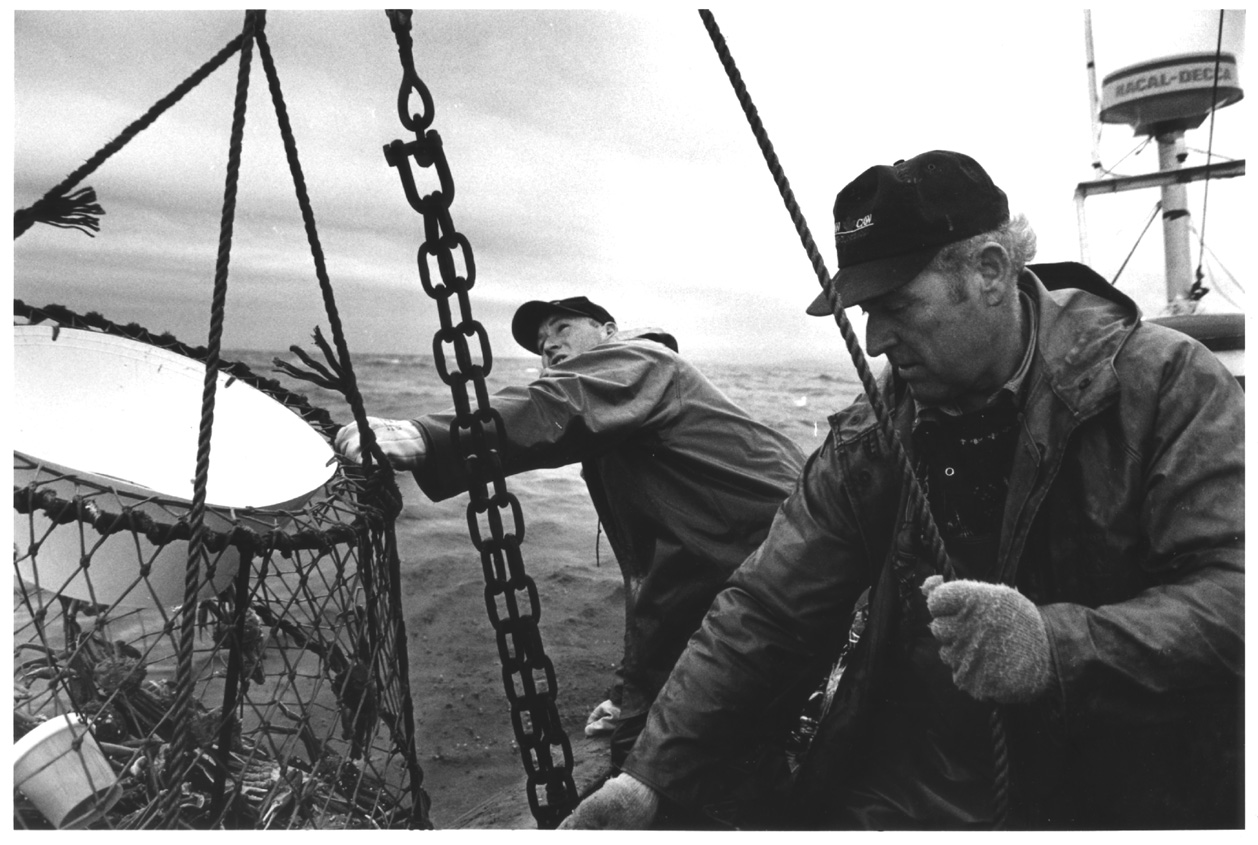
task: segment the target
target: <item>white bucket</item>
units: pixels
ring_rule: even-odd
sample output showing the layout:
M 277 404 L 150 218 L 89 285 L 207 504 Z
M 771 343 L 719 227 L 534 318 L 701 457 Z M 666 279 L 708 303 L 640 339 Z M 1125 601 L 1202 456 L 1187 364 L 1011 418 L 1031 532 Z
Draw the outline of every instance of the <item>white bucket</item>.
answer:
M 142 509 L 160 523 L 171 525 L 191 510 L 206 365 L 165 349 L 97 332 L 33 325 L 14 327 L 14 485 L 36 484 L 67 501 L 80 494 L 104 512 Z M 219 372 L 212 432 L 205 527 L 222 532 L 239 523 L 262 532 L 281 527 L 291 519 L 284 511 L 300 508 L 333 474 L 331 446 L 309 424 L 273 398 L 247 384 Z M 19 577 L 43 590 L 104 606 L 169 606 L 183 603 L 188 543 L 176 541 L 159 548 L 140 535 L 125 531 L 102 538 L 90 525 L 74 522 L 55 527 L 41 512 L 14 513 Z M 214 578 L 201 595 L 208 598 L 226 587 L 239 565 L 239 553 L 229 546 L 216 560 Z
M 14 743 L 14 784 L 54 826 L 60 829 L 82 828 L 103 816 L 122 795 L 117 778 L 92 734 L 75 713 L 50 718 L 33 729 Z

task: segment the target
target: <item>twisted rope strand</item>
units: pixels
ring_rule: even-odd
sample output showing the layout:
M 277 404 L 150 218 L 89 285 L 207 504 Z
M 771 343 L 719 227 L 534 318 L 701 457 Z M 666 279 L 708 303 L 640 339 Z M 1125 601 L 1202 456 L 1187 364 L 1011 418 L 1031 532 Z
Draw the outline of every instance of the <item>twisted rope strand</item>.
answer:
M 350 355 L 327 269 L 306 184 L 279 79 L 265 33 L 259 32 L 257 41 L 310 247 L 319 285 L 337 353 L 334 361 L 316 329 L 316 340 L 337 370 L 338 384 L 350 406 L 365 447 L 363 469 L 370 477 L 373 454 L 381 470 L 373 476 L 386 496 L 397 502 L 402 501 L 392 471 L 367 422 L 364 403 L 357 385 Z M 422 788 L 424 775 L 415 752 L 413 705 L 409 688 L 409 661 L 400 587 L 400 564 L 393 521 L 390 516 L 385 522 L 382 554 L 386 568 L 386 610 L 393 626 L 393 642 L 400 681 L 400 713 L 403 736 L 395 740 L 404 750 L 412 794 L 412 812 L 418 825 L 424 829 L 432 826 L 427 816 L 427 800 Z M 375 559 L 373 547 L 364 539 L 360 544 L 362 559 L 368 562 L 363 573 L 368 586 L 375 588 L 370 562 Z M 367 602 L 370 630 L 379 631 L 376 602 Z
M 766 132 L 710 10 L 699 10 L 701 17 L 763 154 L 829 303 L 881 430 L 908 490 L 912 515 L 922 527 L 921 540 L 928 546 L 937 570 L 943 573 L 946 580 L 953 580 L 955 572 L 923 491 L 883 402 L 858 340 L 848 320 L 836 286 L 829 284 L 830 278 Z M 999 709 L 994 707 L 989 718 L 993 744 L 995 807 L 994 825 L 999 829 L 1006 825 L 1008 812 L 1009 771 L 1005 731 Z
M 195 615 L 193 611 L 200 587 L 200 565 L 203 558 L 209 563 L 203 544 L 204 519 L 218 370 L 218 362 L 224 316 L 228 274 L 240 164 L 254 32 L 264 26 L 264 13 L 246 12 L 243 32 L 221 224 L 211 311 L 211 317 L 193 493 L 190 515 L 192 533 L 189 542 L 177 667 L 177 683 L 172 712 L 179 728 L 175 736 L 172 775 L 180 775 L 181 763 L 190 756 L 192 739 L 187 728 L 192 691 L 192 663 L 195 634 Z M 173 803 L 179 795 L 178 781 L 168 781 L 168 803 Z
M 700 10 L 700 14 L 741 105 L 822 288 L 827 294 L 831 308 L 863 387 L 874 411 L 879 427 L 908 486 L 913 512 L 923 523 L 922 540 L 928 544 L 937 569 L 951 579 L 954 573 L 925 497 L 898 436 L 854 330 L 848 320 L 837 289 L 829 284 L 830 276 L 788 182 L 784 172 L 730 52 L 710 11 Z
M 157 102 L 143 115 L 124 129 L 116 138 L 109 142 L 30 207 L 15 212 L 15 237 L 20 236 L 37 221 L 41 210 L 63 198 L 67 192 L 150 125 L 163 113 L 183 97 L 223 64 L 242 46 L 246 36 L 243 34 L 234 38 L 220 51 L 168 94 Z

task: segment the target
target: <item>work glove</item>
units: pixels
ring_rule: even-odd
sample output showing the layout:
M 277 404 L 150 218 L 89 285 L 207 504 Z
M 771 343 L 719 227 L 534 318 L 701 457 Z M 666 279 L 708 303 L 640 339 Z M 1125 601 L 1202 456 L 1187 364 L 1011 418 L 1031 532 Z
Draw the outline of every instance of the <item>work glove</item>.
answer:
M 378 444 L 395 471 L 412 471 L 421 468 L 426 451 L 424 436 L 416 422 L 409 420 L 392 420 L 368 416 L 367 422 L 375 435 Z M 334 449 L 349 462 L 358 464 L 362 462 L 361 434 L 356 424 L 351 422 L 340 429 L 334 439 Z
M 605 782 L 600 788 L 586 797 L 560 825 L 560 829 L 584 829 L 631 830 L 649 828 L 658 810 L 660 799 L 656 792 L 627 773 L 622 773 Z
M 608 733 L 614 730 L 616 723 L 620 717 L 620 710 L 610 699 L 602 702 L 591 711 L 584 730 L 586 736 L 590 737 Z
M 975 698 L 1003 703 L 1027 703 L 1046 692 L 1054 679 L 1054 672 L 1047 632 L 1042 616 L 1034 604 L 1015 589 L 1005 585 L 971 580 L 943 581 L 942 575 L 932 575 L 925 580 L 921 588 L 933 619 L 929 627 L 940 645 L 940 658 L 951 670 L 955 686 Z

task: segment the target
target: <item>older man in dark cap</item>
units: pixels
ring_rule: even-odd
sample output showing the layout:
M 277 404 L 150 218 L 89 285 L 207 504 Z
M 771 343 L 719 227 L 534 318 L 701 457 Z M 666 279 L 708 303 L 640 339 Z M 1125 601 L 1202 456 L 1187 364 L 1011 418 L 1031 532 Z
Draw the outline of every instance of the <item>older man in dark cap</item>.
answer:
M 494 394 L 491 404 L 503 419 L 506 443 L 501 462 L 506 474 L 579 463 L 591 498 L 624 577 L 626 604 L 624 656 L 608 698 L 589 714 L 587 734 L 611 730 L 612 765 L 621 763 L 645 721 L 648 708 L 722 584 L 766 535 L 771 520 L 801 471 L 804 454 L 789 437 L 751 418 L 677 353 L 676 339 L 659 329 L 620 330 L 608 310 L 580 296 L 522 304 L 513 318 L 512 335 L 524 349 L 542 355 L 542 375 L 525 387 L 509 387 Z M 464 463 L 449 439 L 453 410 L 409 420 L 369 419 L 376 437 L 395 470 L 412 471 L 421 489 L 436 502 L 466 491 L 469 483 Z M 334 444 L 349 460 L 360 460 L 359 431 L 352 423 L 339 433 Z
M 926 496 L 955 577 L 944 581 L 902 494 L 907 486 L 864 398 L 839 414 L 760 548 L 735 572 L 662 690 L 623 772 L 585 800 L 565 824 L 571 827 L 642 827 L 658 823 L 660 808 L 719 806 L 732 751 L 744 748 L 776 693 L 837 658 L 860 595 L 872 589 L 862 627 L 808 752 L 797 758 L 792 804 L 770 826 L 888 829 L 957 829 L 1005 824 L 1026 828 L 1228 827 L 1242 824 L 1240 706 L 1243 692 L 1244 528 L 1243 394 L 1235 378 L 1196 340 L 1144 321 L 1133 302 L 1078 264 L 1049 290 L 1025 263 L 1034 255 L 1034 234 L 975 160 L 956 152 L 936 151 L 863 172 L 839 193 L 834 208 L 839 271 L 809 313 L 856 305 L 865 310 L 867 351 L 888 358 L 880 394 Z

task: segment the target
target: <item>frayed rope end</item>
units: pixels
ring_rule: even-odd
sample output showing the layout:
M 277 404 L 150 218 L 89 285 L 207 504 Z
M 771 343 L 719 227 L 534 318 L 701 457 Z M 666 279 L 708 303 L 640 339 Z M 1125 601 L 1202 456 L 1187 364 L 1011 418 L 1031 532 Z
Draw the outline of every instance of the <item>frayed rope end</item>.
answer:
M 46 197 L 27 208 L 16 211 L 14 215 L 15 238 L 20 236 L 37 221 L 62 228 L 75 228 L 92 237 L 100 228 L 99 217 L 104 215 L 105 211 L 98 203 L 94 189 L 87 187 L 68 195 Z

